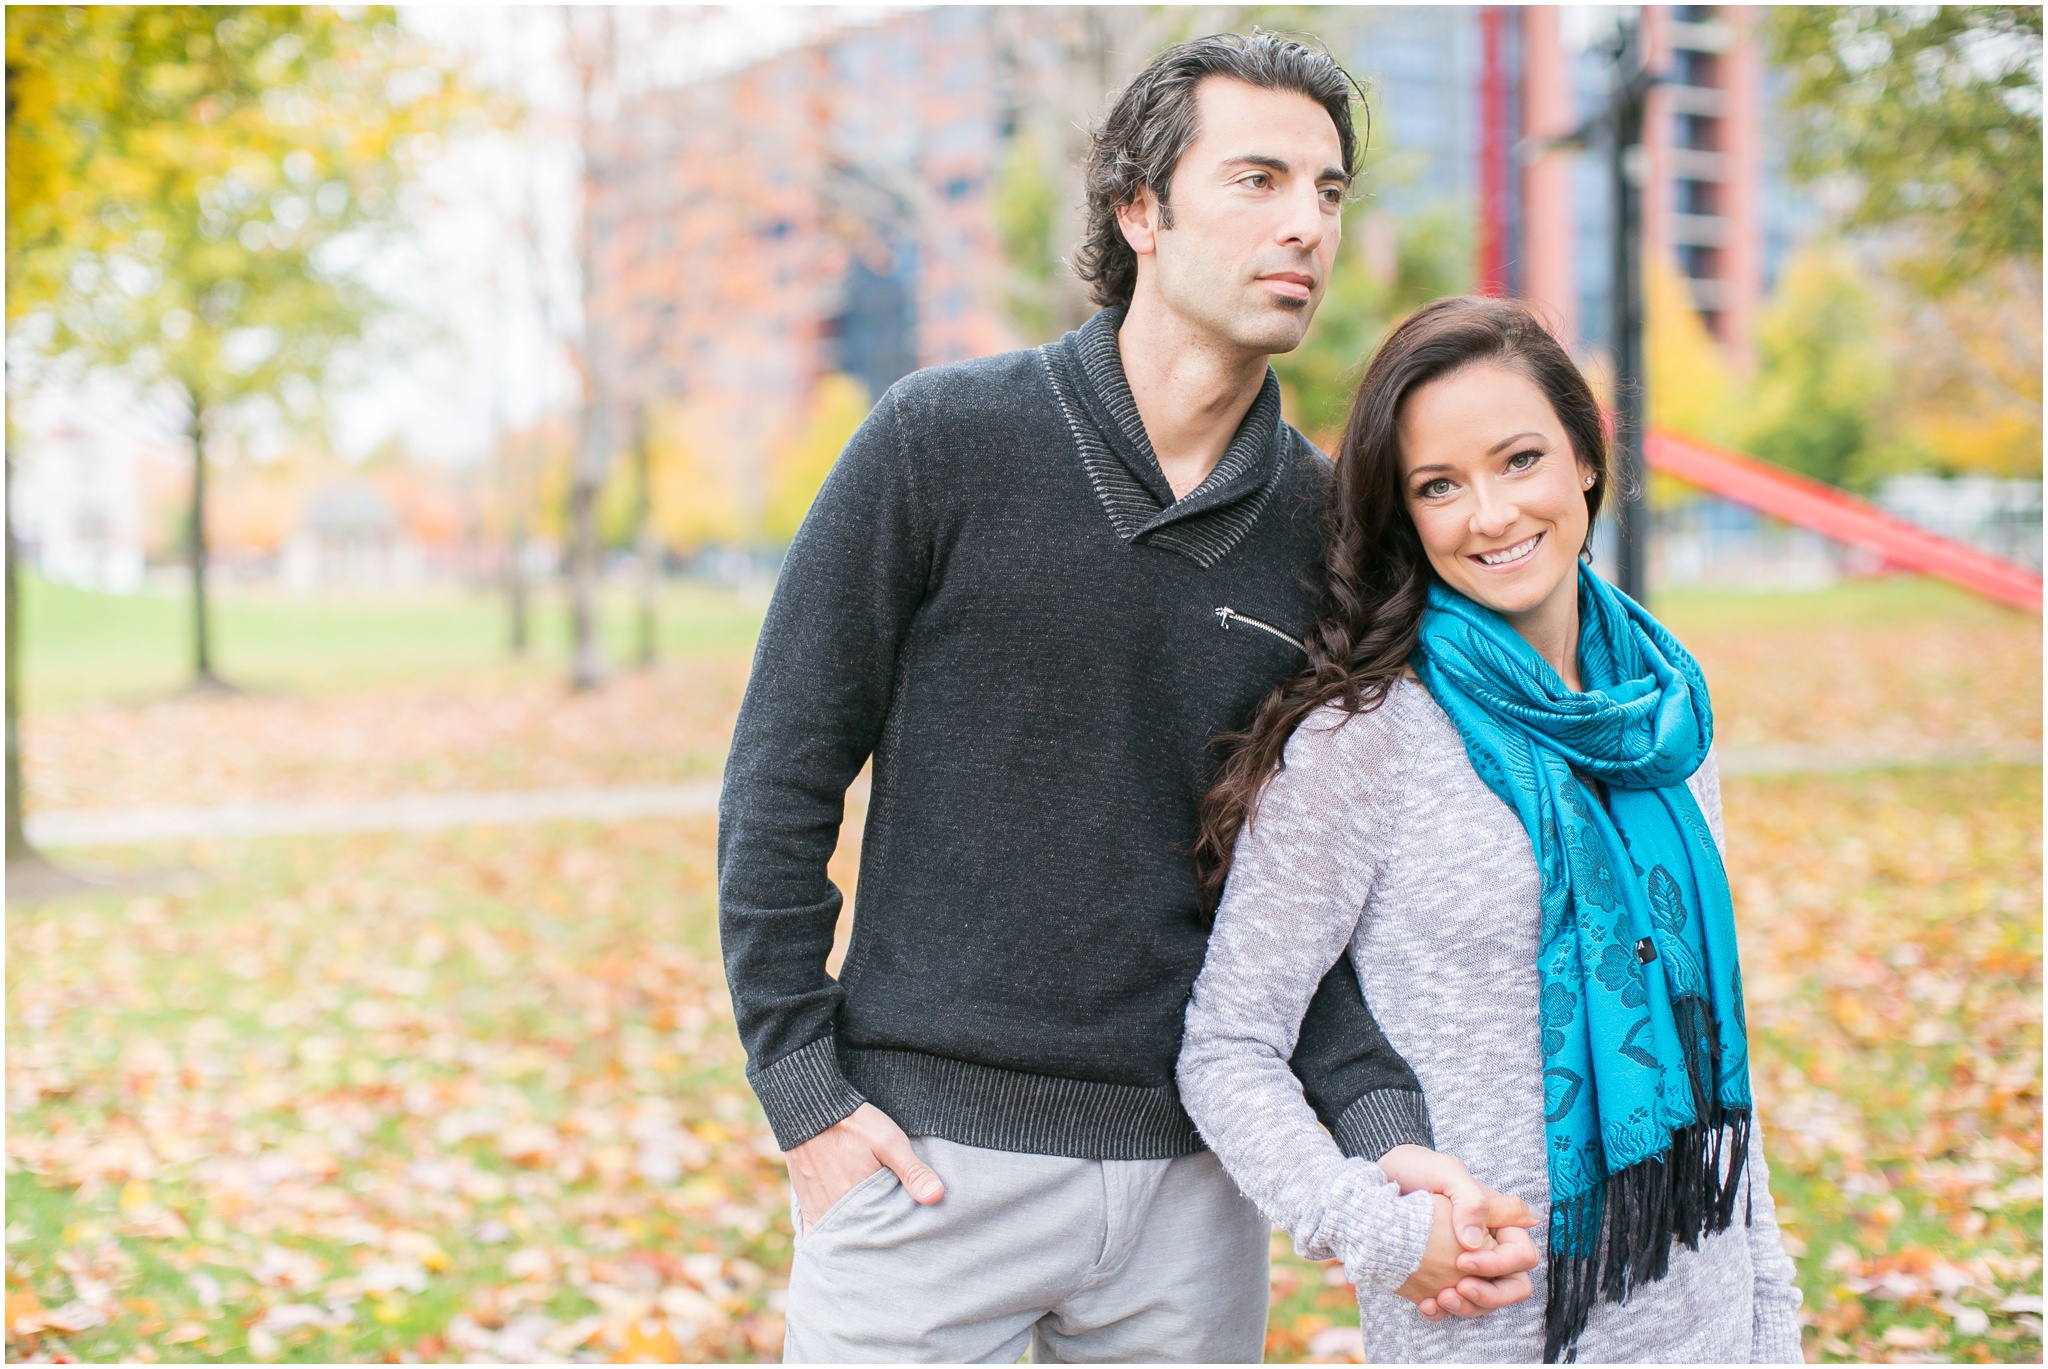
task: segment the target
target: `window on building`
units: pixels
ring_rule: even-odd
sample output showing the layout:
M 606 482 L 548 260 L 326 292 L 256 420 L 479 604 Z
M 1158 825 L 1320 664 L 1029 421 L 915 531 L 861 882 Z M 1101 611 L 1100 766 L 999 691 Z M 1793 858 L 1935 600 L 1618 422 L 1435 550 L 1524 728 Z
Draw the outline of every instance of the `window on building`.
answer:
M 1694 279 L 1710 279 L 1718 276 L 1716 248 L 1694 244 L 1681 244 L 1676 249 L 1681 270 L 1686 277 Z
M 890 244 L 884 261 L 870 262 L 865 254 L 855 254 L 842 285 L 842 307 L 824 330 L 835 367 L 864 381 L 871 395 L 879 396 L 890 384 L 916 368 L 916 254 L 910 244 Z
M 1718 120 L 1710 116 L 1691 114 L 1680 114 L 1676 117 L 1675 138 L 1679 148 L 1697 150 L 1715 150 L 1718 139 Z
M 1690 49 L 1680 49 L 1673 54 L 1672 79 L 1675 84 L 1698 87 L 1717 87 L 1717 59 L 1714 54 Z
M 1688 179 L 1680 179 L 1675 182 L 1675 204 L 1676 212 L 1689 215 L 1713 215 L 1718 213 L 1717 186 L 1712 182 Z
M 944 188 L 945 197 L 952 201 L 964 200 L 972 190 L 972 181 L 967 176 L 955 176 L 946 182 Z

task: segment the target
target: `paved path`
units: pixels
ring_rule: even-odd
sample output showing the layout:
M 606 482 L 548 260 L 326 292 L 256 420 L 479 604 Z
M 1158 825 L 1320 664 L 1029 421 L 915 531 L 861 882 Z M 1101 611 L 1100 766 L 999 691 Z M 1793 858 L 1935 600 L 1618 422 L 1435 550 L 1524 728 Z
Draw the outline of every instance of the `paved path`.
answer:
M 302 803 L 262 802 L 212 806 L 180 806 L 47 812 L 27 817 L 28 839 L 42 847 L 120 845 L 182 840 L 387 831 L 426 831 L 453 827 L 555 821 L 611 823 L 651 817 L 715 815 L 720 781 L 716 777 L 679 784 L 410 795 L 350 801 Z M 1722 756 L 1723 773 L 1733 775 L 1828 773 L 1905 768 L 1963 768 L 1987 765 L 2041 765 L 2041 745 L 2024 742 L 1986 748 L 1881 753 L 1802 747 L 1729 748 Z M 848 796 L 852 805 L 866 802 L 865 780 Z
M 2042 762 L 2042 745 L 2034 741 L 2015 741 L 1976 747 L 1915 746 L 1891 749 L 1834 748 L 1787 745 L 1723 748 L 1720 763 L 1723 774 L 1740 775 L 1811 774 L 1896 769 L 1950 769 L 1986 766 L 2039 766 Z
M 720 781 L 715 778 L 671 785 L 407 795 L 354 801 L 302 803 L 260 802 L 213 806 L 181 806 L 54 812 L 28 815 L 24 826 L 31 842 L 41 846 L 118 845 L 180 840 L 385 831 L 424 831 L 452 827 L 566 820 L 609 823 L 656 816 L 702 816 L 716 813 Z

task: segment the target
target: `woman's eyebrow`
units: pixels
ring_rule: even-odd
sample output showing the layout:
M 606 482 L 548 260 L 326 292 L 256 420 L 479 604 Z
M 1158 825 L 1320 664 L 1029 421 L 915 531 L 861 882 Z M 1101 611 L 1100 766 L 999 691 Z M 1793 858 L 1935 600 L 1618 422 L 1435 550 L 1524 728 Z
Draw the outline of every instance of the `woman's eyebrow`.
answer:
M 1542 438 L 1543 434 L 1531 430 L 1527 430 L 1508 437 L 1495 444 L 1487 450 L 1487 455 L 1495 454 L 1514 443 L 1528 437 Z

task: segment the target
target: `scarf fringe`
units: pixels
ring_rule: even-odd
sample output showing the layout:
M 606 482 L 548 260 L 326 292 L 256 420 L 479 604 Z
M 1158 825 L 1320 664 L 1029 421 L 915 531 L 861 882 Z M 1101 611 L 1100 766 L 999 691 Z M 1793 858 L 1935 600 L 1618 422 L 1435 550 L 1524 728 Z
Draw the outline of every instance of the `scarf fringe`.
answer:
M 1668 1274 L 1674 1240 L 1696 1251 L 1702 1236 L 1729 1229 L 1746 1164 L 1751 1111 L 1716 1107 L 1713 1123 L 1701 1122 L 1673 1131 L 1670 1150 L 1609 1175 L 1602 1184 L 1567 1202 L 1552 1204 L 1547 1268 L 1545 1363 L 1575 1363 L 1576 1346 L 1596 1301 L 1624 1302 L 1634 1289 Z
M 1722 1104 L 1716 1087 L 1721 1053 L 1711 1004 L 1696 994 L 1673 999 L 1672 1006 L 1698 1122 L 1672 1131 L 1667 1151 L 1609 1175 L 1603 1183 L 1567 1203 L 1553 1205 L 1549 1246 L 1545 1363 L 1576 1362 L 1576 1345 L 1596 1300 L 1623 1302 L 1638 1287 L 1667 1275 L 1674 1240 L 1695 1251 L 1702 1236 L 1729 1229 L 1747 1159 L 1751 1111 Z

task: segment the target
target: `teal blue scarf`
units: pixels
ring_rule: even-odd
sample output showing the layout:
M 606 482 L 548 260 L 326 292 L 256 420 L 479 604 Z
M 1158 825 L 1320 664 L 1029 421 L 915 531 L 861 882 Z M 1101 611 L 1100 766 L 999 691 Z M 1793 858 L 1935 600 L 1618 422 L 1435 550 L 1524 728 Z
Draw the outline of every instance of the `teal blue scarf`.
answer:
M 1581 567 L 1579 667 L 1586 690 L 1577 694 L 1501 617 L 1437 583 L 1432 586 L 1413 662 L 1423 684 L 1455 724 L 1478 776 L 1521 818 L 1541 875 L 1540 999 L 1550 1197 L 1546 1361 L 1571 1360 L 1596 1295 L 1614 1301 L 1667 1272 L 1673 1237 L 1696 1249 L 1701 1234 L 1729 1227 L 1745 1159 L 1751 1102 L 1742 994 L 1729 885 L 1710 830 L 1685 781 L 1707 758 L 1713 727 L 1705 683 L 1695 660 L 1646 610 Z

